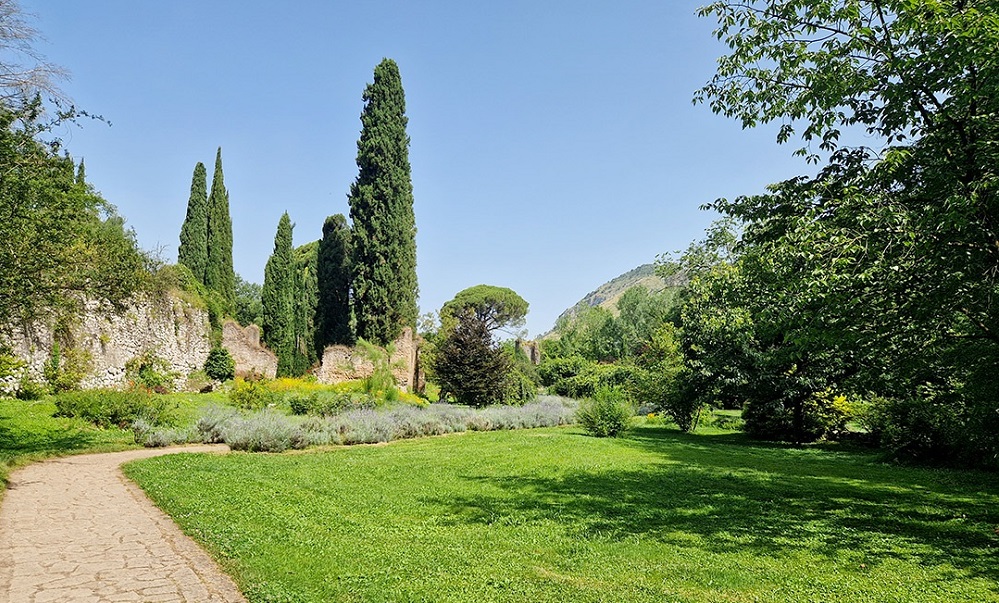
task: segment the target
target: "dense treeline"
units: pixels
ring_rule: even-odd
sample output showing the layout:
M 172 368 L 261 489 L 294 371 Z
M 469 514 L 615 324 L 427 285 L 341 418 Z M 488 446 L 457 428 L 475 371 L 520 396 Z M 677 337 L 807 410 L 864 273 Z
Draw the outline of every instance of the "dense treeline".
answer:
M 992 57 L 999 46 L 999 13 L 991 2 L 886 2 L 823 0 L 716 1 L 700 11 L 719 18 L 717 34 L 732 49 L 697 99 L 749 126 L 779 120 L 779 142 L 789 141 L 799 130 L 805 146 L 797 152 L 822 165 L 817 174 L 777 183 L 764 195 L 717 201 L 707 206 L 727 216 L 702 241 L 663 267 L 689 276 L 677 317 L 663 323 L 658 337 L 681 352 L 660 373 L 674 375 L 673 385 L 662 390 L 658 404 L 683 413 L 686 400 L 693 414 L 702 402 L 744 409 L 745 430 L 756 437 L 802 442 L 841 434 L 850 420 L 862 422 L 870 438 L 901 455 L 989 465 L 999 463 L 999 314 L 995 305 L 999 275 L 999 177 L 999 68 Z M 591 337 L 581 357 L 618 359 L 616 338 Z M 585 316 L 574 326 L 560 329 L 569 346 L 581 324 L 600 334 L 612 323 L 608 317 Z M 846 146 L 839 142 L 845 128 L 863 129 L 879 148 Z M 642 367 L 642 353 L 631 365 Z

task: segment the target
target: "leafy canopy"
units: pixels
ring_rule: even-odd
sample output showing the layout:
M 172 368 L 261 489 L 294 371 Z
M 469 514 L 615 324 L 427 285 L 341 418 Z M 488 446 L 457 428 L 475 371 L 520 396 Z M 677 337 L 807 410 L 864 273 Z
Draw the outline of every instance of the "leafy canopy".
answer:
M 487 331 L 493 332 L 499 329 L 521 328 L 524 324 L 529 304 L 512 289 L 488 285 L 477 285 L 461 291 L 451 300 L 444 304 L 440 313 L 442 317 L 456 317 L 465 312 L 469 312 L 484 325 Z

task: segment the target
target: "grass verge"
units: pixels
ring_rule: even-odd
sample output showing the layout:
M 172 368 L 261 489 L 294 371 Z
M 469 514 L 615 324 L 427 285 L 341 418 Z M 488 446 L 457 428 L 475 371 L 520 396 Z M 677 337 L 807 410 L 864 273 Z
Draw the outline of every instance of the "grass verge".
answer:
M 101 429 L 82 419 L 53 417 L 57 407 L 49 399 L 30 402 L 0 397 L 0 486 L 5 486 L 7 477 L 11 470 L 37 460 L 57 456 L 90 452 L 106 452 L 122 450 L 135 447 L 134 436 L 130 430 L 114 428 Z
M 866 454 L 751 443 L 740 434 L 715 430 L 691 436 L 660 427 L 642 426 L 620 439 L 591 439 L 574 428 L 482 433 L 286 455 L 168 456 L 131 463 L 125 470 L 190 534 L 205 544 L 233 575 L 253 602 L 386 601 L 502 601 L 796 602 L 999 602 L 999 488 L 993 475 L 889 466 Z

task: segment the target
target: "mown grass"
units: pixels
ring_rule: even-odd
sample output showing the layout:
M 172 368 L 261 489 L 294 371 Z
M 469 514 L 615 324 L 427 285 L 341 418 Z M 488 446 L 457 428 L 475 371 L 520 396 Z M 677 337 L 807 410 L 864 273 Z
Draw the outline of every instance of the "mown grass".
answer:
M 50 400 L 28 401 L 0 398 L 0 491 L 5 485 L 10 471 L 33 461 L 50 457 L 89 452 L 109 452 L 135 447 L 133 434 L 129 429 L 101 429 L 81 419 L 52 417 L 57 408 Z
M 10 471 L 31 462 L 52 457 L 95 452 L 111 452 L 137 447 L 132 429 L 118 428 L 100 428 L 87 421 L 77 418 L 55 417 L 56 407 L 50 396 L 38 401 L 25 401 L 8 398 L 0 398 L 0 491 L 1 495 Z M 180 425 L 192 424 L 200 414 L 200 408 L 209 403 L 224 400 L 222 396 L 215 394 L 170 394 L 161 397 L 165 402 L 167 418 L 171 424 Z
M 125 470 L 187 531 L 213 551 L 253 601 L 472 601 L 827 602 L 999 602 L 999 486 L 994 475 L 885 465 L 863 453 L 755 444 L 736 433 L 712 430 L 694 436 L 655 426 L 642 426 L 620 439 L 592 439 L 576 428 L 480 433 L 286 455 L 170 456 L 130 463 Z

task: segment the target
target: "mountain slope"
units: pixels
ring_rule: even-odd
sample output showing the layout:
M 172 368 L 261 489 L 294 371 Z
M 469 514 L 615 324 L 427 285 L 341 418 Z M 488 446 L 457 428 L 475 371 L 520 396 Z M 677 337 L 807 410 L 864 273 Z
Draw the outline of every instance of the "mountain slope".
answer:
M 678 286 L 671 278 L 669 282 L 656 274 L 655 264 L 644 264 L 611 280 L 585 296 L 573 306 L 567 309 L 559 316 L 559 320 L 573 315 L 587 307 L 599 306 L 607 309 L 617 315 L 616 303 L 624 292 L 634 286 L 641 285 L 653 292 L 659 292 L 669 287 Z

